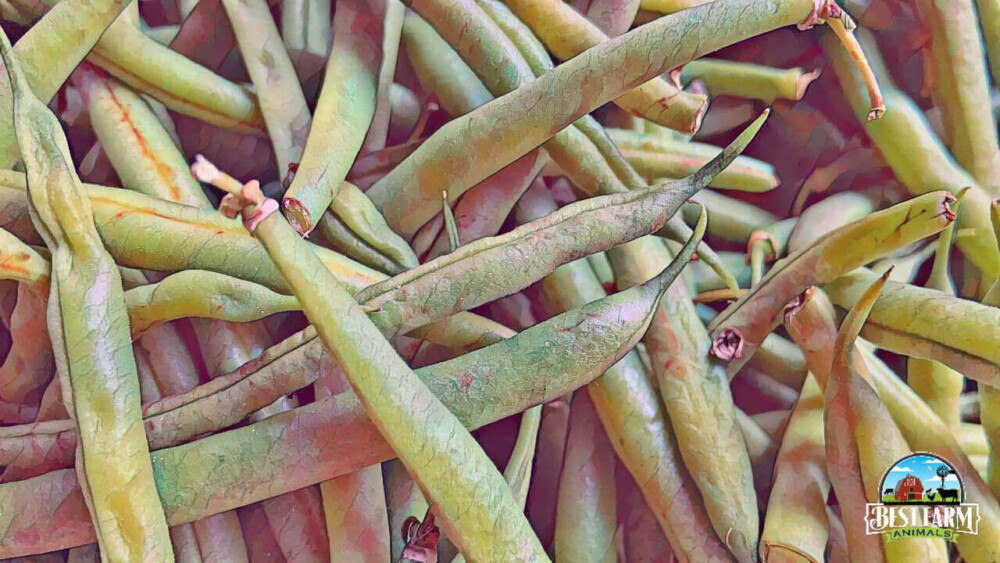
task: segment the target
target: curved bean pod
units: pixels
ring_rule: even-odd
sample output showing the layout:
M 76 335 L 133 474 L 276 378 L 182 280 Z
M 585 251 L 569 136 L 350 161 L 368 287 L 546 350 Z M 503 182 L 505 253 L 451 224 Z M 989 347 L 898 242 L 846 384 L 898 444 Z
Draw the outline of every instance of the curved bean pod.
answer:
M 967 203 L 959 209 L 962 225 L 975 229 L 975 236 L 957 238 L 956 244 L 984 275 L 988 284 L 1000 276 L 1000 254 L 990 228 L 989 211 L 989 195 L 964 171 L 955 162 L 930 128 L 922 113 L 904 93 L 891 87 L 886 90 L 885 95 L 888 105 L 893 108 L 881 119 L 865 122 L 866 103 L 855 74 L 839 48 L 828 40 L 825 50 L 857 118 L 864 123 L 865 131 L 899 179 L 913 195 L 919 195 L 938 190 L 947 190 L 955 194 L 967 187 L 972 187 L 962 199 Z M 866 49 L 873 58 L 877 53 L 870 49 Z
M 816 563 L 825 561 L 825 551 L 829 535 L 826 502 L 830 486 L 825 469 L 825 446 L 823 434 L 823 392 L 811 374 L 806 379 L 783 436 L 774 469 L 774 479 L 760 542 L 760 558 L 765 561 L 800 560 Z
M 643 340 L 649 354 L 651 366 L 685 466 L 698 487 L 708 516 L 716 534 L 738 561 L 753 561 L 759 526 L 753 475 L 745 441 L 738 425 L 728 383 L 720 369 L 711 372 L 707 356 L 709 339 L 684 285 L 676 284 L 670 288 L 657 311 Z M 650 275 L 649 266 L 665 262 L 671 254 L 655 241 L 641 239 L 609 251 L 619 288 L 642 282 Z
M 377 79 L 382 58 L 382 30 L 388 4 L 395 0 L 351 0 L 338 3 L 334 18 L 334 40 L 331 53 L 327 63 L 323 87 L 299 167 L 300 172 L 295 175 L 283 198 L 283 206 L 295 229 L 304 235 L 312 231 L 338 193 L 362 145 L 375 111 Z M 355 27 L 360 23 L 372 19 L 380 25 Z M 329 143 L 330 135 L 335 135 L 339 142 Z
M 247 322 L 260 319 L 276 313 L 301 309 L 295 297 L 278 294 L 256 284 L 212 272 L 189 270 L 173 274 L 156 283 L 137 287 L 125 292 L 125 300 L 133 339 L 137 338 L 156 325 L 176 319 L 190 317 L 223 320 L 229 322 Z
M 864 511 L 866 502 L 876 502 L 880 497 L 877 484 L 882 471 L 909 452 L 908 445 L 873 389 L 853 368 L 851 360 L 855 340 L 886 280 L 886 275 L 867 288 L 864 295 L 851 310 L 838 331 L 833 353 L 833 362 L 825 392 L 824 424 L 826 444 L 827 470 L 839 503 L 846 514 Z M 860 524 L 860 519 L 847 519 L 844 523 L 852 560 L 885 561 L 888 547 L 878 535 L 869 535 Z
M 435 210 L 440 191 L 458 189 L 475 184 L 547 140 L 581 116 L 623 93 L 635 85 L 699 56 L 744 38 L 805 20 L 815 7 L 813 0 L 788 0 L 757 3 L 748 8 L 744 1 L 720 0 L 709 5 L 662 18 L 584 52 L 527 85 L 450 122 L 432 135 L 408 158 L 369 189 L 368 194 L 390 224 L 406 224 L 403 214 L 425 199 Z M 522 116 L 516 123 L 505 118 L 510 115 Z M 422 187 L 418 190 L 408 190 L 412 181 Z M 686 47 L 679 45 L 682 37 Z
M 588 390 L 613 446 L 654 512 L 663 532 L 670 540 L 681 558 L 693 560 L 716 560 L 728 558 L 725 549 L 711 527 L 712 522 L 699 496 L 696 483 L 682 462 L 677 438 L 666 438 L 664 432 L 673 437 L 672 425 L 658 400 L 653 381 L 636 354 L 630 353 L 604 373 L 602 377 L 588 386 Z M 541 297 L 547 309 L 559 311 L 604 295 L 604 289 L 586 263 L 575 261 L 560 267 L 541 282 Z M 627 285 L 642 284 L 665 263 L 640 250 L 620 257 L 625 264 L 642 272 Z M 554 201 L 538 199 L 526 210 L 525 200 L 519 203 L 519 209 L 532 216 L 543 215 L 556 207 Z M 703 214 L 696 229 L 704 231 L 707 214 Z M 659 247 L 660 241 L 645 239 L 646 243 Z M 679 479 L 682 486 L 671 485 Z M 625 247 L 633 249 L 637 241 Z M 644 260 L 643 256 L 653 258 L 652 262 Z
M 715 344 L 722 344 L 731 336 L 731 350 L 716 353 L 717 357 L 728 362 L 727 371 L 731 379 L 754 353 L 766 336 L 780 321 L 780 311 L 785 305 L 810 285 L 832 282 L 841 275 L 913 242 L 925 238 L 946 228 L 956 218 L 949 207 L 955 198 L 946 192 L 935 192 L 901 203 L 832 232 L 808 246 L 776 263 L 760 283 L 745 296 L 717 316 L 709 327 Z
M 87 504 L 96 524 L 102 551 L 110 558 L 124 560 L 134 556 L 152 560 L 172 559 L 169 535 L 154 481 L 148 446 L 142 431 L 138 379 L 128 338 L 121 278 L 95 229 L 90 205 L 72 166 L 66 139 L 55 116 L 32 94 L 13 57 L 7 36 L 0 32 L 0 48 L 12 87 L 15 127 L 29 181 L 29 196 L 36 224 L 53 255 L 53 280 L 50 298 L 49 332 L 67 408 L 79 427 L 81 439 L 77 449 L 78 471 L 85 485 Z
M 358 300 L 375 309 L 372 315 L 380 325 L 395 327 L 398 334 L 461 310 L 474 307 L 519 290 L 540 279 L 563 263 L 604 250 L 658 230 L 681 205 L 735 158 L 752 139 L 767 117 L 766 111 L 702 170 L 685 180 L 634 191 L 592 198 L 569 205 L 544 218 L 524 225 L 504 235 L 480 240 L 398 276 L 367 288 L 357 295 Z M 502 276 L 488 273 L 493 269 L 504 268 Z M 471 279 L 466 273 L 475 271 L 477 280 Z M 483 278 L 492 280 L 487 285 L 477 281 Z M 520 265 L 511 272 L 512 261 Z
M 131 89 L 88 64 L 77 82 L 87 102 L 93 128 L 124 187 L 157 198 L 197 207 L 206 207 L 209 203 L 200 185 L 190 174 L 186 160 L 147 103 Z
M 504 3 L 523 21 L 527 24 L 547 48 L 561 61 L 569 60 L 584 51 L 609 40 L 608 36 L 569 5 L 551 0 L 508 0 Z M 684 91 L 660 77 L 656 77 L 614 99 L 614 103 L 629 113 L 666 127 L 690 134 L 698 130 L 707 102 L 706 96 Z
M 391 452 L 351 391 L 256 423 L 248 427 L 157 452 L 155 458 L 171 525 L 187 522 L 326 480 L 392 457 Z M 600 375 L 636 344 L 645 331 L 660 295 L 679 273 L 685 262 L 677 259 L 656 279 L 558 316 L 525 330 L 514 338 L 417 372 L 428 374 L 427 384 L 469 428 L 476 428 L 566 394 Z M 50 521 L 57 533 L 25 539 L 12 526 L 0 540 L 0 556 L 51 551 L 54 545 L 77 545 L 94 541 L 93 528 L 72 509 L 82 501 L 72 470 L 51 472 L 35 478 L 46 484 L 25 481 L 0 485 L 0 498 L 9 499 L 16 510 L 29 510 L 21 522 L 46 527 Z M 151 435 L 153 448 L 232 424 L 267 400 L 251 389 L 268 386 L 262 381 L 251 384 L 243 371 L 274 360 L 262 358 L 226 380 L 219 380 L 193 390 L 188 397 L 168 397 L 161 406 L 146 409 L 169 417 L 152 425 L 164 429 Z M 290 368 L 301 371 L 305 386 L 313 380 L 324 355 L 322 343 L 307 334 L 277 347 L 274 354 L 286 354 L 308 343 L 312 364 L 290 358 Z M 216 475 L 211 486 L 195 490 L 181 483 L 200 481 L 213 464 L 197 460 L 204 454 L 218 460 L 213 452 L 246 452 L 240 472 Z M 58 487 L 49 498 L 65 500 L 62 510 L 51 510 L 36 503 L 22 504 L 21 499 L 37 498 L 37 490 Z M 303 472 L 300 457 L 290 453 L 301 450 L 302 440 L 318 438 L 309 472 Z M 185 415 L 179 407 L 187 400 L 204 397 L 204 402 Z M 215 397 L 214 392 L 240 382 L 228 399 Z M 236 419 L 227 422 L 230 408 L 215 409 L 220 402 L 237 406 Z M 284 369 L 275 364 L 273 373 L 260 374 L 282 381 Z M 56 432 L 54 436 L 65 441 L 69 436 Z M 688 513 L 677 513 L 676 518 L 690 518 Z M 261 485 L 244 487 L 250 480 Z
M 605 562 L 615 561 L 614 537 L 616 525 L 615 455 L 589 396 L 585 391 L 575 394 L 571 406 L 565 458 L 560 478 L 553 552 L 558 560 Z
M 688 175 L 719 153 L 719 148 L 704 143 L 682 142 L 666 139 L 657 135 L 636 133 L 620 129 L 609 129 L 608 134 L 639 174 L 652 180 L 666 178 L 678 178 Z M 779 182 L 771 165 L 753 158 L 741 156 L 732 166 L 722 173 L 711 183 L 709 187 L 758 193 L 768 191 L 777 187 Z
M 876 304 L 861 335 L 882 348 L 913 357 L 938 361 L 969 377 L 993 386 L 1000 384 L 1000 349 L 995 344 L 1000 338 L 1000 309 L 957 298 L 942 292 L 890 281 Z M 842 307 L 850 307 L 858 300 L 868 282 L 876 276 L 869 271 L 859 270 L 823 286 L 833 303 Z
M 874 355 L 875 349 L 869 342 L 858 339 L 854 353 L 850 359 L 850 369 L 878 393 L 878 400 L 890 414 L 912 449 L 933 452 L 954 463 L 963 476 L 968 500 L 979 503 L 983 518 L 980 522 L 979 536 L 964 534 L 958 538 L 959 550 L 966 556 L 972 559 L 987 561 L 996 556 L 997 536 L 1000 531 L 1000 506 L 990 494 L 984 480 L 979 476 L 957 441 L 954 434 L 914 391 L 879 359 Z M 811 290 L 794 313 L 786 316 L 789 329 L 798 342 L 815 352 L 807 354 L 810 367 L 818 374 L 827 372 L 832 351 L 828 345 L 823 347 L 821 343 L 828 343 L 836 332 L 836 315 L 830 302 L 822 292 Z M 921 559 L 931 556 L 947 561 L 947 555 L 930 553 L 916 555 Z
M 263 136 L 267 133 L 256 97 L 246 86 L 230 82 L 143 34 L 139 29 L 125 22 L 117 22 L 108 29 L 89 56 L 89 60 L 137 90 L 151 95 L 170 109 L 237 132 Z
M 25 33 L 13 48 L 13 57 L 19 62 L 29 86 L 39 99 L 49 102 L 72 72 L 93 48 L 105 31 L 132 0 L 105 0 L 100 2 L 80 1 L 60 2 Z M 0 167 L 12 167 L 20 158 L 12 119 L 13 107 L 10 84 L 6 73 L 0 73 Z
M 974 0 L 959 0 L 942 4 L 929 0 L 922 0 L 916 4 L 920 15 L 931 36 L 929 57 L 931 66 L 933 94 L 936 105 L 941 108 L 950 148 L 960 166 L 974 177 L 979 184 L 995 195 L 1000 195 L 1000 161 L 996 120 L 991 106 L 989 81 L 983 46 L 983 37 L 978 24 Z

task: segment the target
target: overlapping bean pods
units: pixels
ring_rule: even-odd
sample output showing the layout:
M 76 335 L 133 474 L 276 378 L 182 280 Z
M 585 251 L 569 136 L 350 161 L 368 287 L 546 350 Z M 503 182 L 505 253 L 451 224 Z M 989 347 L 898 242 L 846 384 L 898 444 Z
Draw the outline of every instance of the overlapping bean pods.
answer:
M 1000 194 L 994 69 L 1000 68 L 1000 1 L 924 0 L 181 0 L 11 0 L 0 4 L 2 71 L 0 75 L 0 559 L 53 561 L 654 561 L 658 562 L 997 561 L 1000 535 Z M 893 505 L 900 458 L 931 453 L 948 466 L 922 475 L 922 505 Z M 979 517 L 952 530 L 930 517 L 950 511 Z M 869 517 L 907 512 L 927 514 L 922 527 Z

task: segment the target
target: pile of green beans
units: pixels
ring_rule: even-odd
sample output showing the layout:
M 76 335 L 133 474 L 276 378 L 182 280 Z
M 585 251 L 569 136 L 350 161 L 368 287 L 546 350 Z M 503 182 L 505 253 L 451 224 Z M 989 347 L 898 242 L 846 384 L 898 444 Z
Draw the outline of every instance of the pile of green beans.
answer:
M 1000 0 L 849 0 L 179 0 L 13 0 L 0 6 L 0 165 L 0 559 L 43 561 L 595 561 L 647 562 L 1000 561 L 1000 221 L 1000 152 L 989 69 L 1000 68 Z M 892 539 L 870 531 L 866 516 L 898 479 L 896 463 L 914 453 L 936 455 L 957 475 L 961 501 L 977 510 L 976 532 Z

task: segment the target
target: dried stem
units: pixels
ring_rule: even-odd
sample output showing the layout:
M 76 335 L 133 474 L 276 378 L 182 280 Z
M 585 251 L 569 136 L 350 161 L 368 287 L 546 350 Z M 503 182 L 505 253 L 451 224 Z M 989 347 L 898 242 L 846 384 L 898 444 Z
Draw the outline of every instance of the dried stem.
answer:
M 861 74 L 868 92 L 871 107 L 866 120 L 871 121 L 882 117 L 886 110 L 884 99 L 875 75 L 858 41 L 854 34 L 855 24 L 848 14 L 831 3 L 826 9 L 828 16 L 827 24 L 836 35 L 844 49 L 848 53 Z

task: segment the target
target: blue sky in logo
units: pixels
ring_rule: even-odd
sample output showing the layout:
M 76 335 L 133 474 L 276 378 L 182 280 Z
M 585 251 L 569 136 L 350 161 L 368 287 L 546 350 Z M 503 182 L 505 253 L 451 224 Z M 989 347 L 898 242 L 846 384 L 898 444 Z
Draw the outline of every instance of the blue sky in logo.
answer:
M 941 460 L 928 455 L 916 455 L 903 459 L 894 466 L 886 477 L 884 487 L 893 488 L 897 482 L 908 474 L 914 475 L 921 480 L 925 491 L 941 488 L 941 480 L 935 472 L 938 466 L 945 465 Z M 944 483 L 944 489 L 960 489 L 960 484 L 956 475 L 952 474 L 946 477 Z

